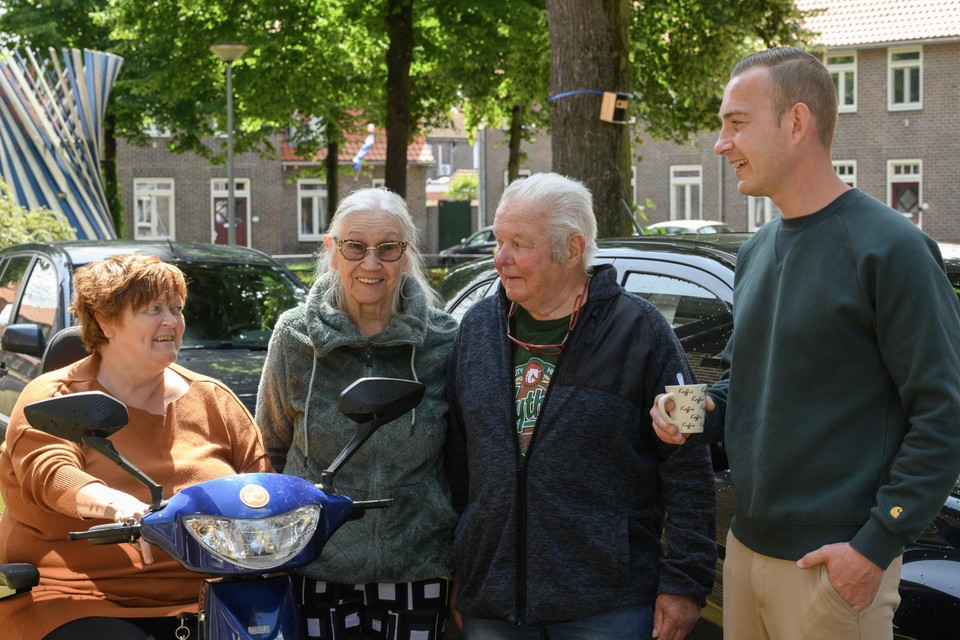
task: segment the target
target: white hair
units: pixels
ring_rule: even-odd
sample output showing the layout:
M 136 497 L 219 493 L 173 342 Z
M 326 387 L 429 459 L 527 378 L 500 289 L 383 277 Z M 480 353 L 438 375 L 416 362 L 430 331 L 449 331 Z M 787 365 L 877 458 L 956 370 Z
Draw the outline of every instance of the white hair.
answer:
M 505 207 L 529 204 L 544 208 L 546 212 L 546 231 L 551 243 L 553 261 L 559 262 L 566 258 L 567 242 L 572 235 L 582 235 L 586 241 L 582 258 L 583 268 L 587 270 L 597 250 L 597 225 L 592 204 L 592 196 L 588 188 L 580 181 L 555 173 L 538 173 L 525 178 L 516 180 L 504 190 L 497 208 L 498 212 Z
M 439 306 L 440 298 L 429 282 L 425 274 L 425 262 L 418 246 L 418 230 L 402 197 L 382 187 L 360 189 L 351 193 L 340 202 L 328 229 L 328 234 L 339 239 L 350 216 L 359 213 L 380 213 L 392 219 L 400 230 L 401 239 L 408 244 L 401 260 L 401 271 L 410 278 L 415 288 L 421 292 L 431 306 Z M 317 254 L 315 275 L 317 280 L 335 270 L 336 247 L 335 243 L 329 251 L 322 242 Z M 339 278 L 334 278 L 332 285 L 334 306 L 345 313 L 345 288 Z M 402 303 L 402 284 L 395 288 L 390 312 L 395 315 L 400 312 Z

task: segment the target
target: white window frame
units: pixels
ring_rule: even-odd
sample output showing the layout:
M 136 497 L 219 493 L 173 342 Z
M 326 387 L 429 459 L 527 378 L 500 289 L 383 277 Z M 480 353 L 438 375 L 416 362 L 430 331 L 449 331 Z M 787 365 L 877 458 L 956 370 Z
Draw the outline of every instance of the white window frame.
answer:
M 780 214 L 779 210 L 769 197 L 762 197 L 748 196 L 747 201 L 747 209 L 748 231 L 754 232 L 764 225 L 777 218 Z
M 176 240 L 175 219 L 175 182 L 173 178 L 134 178 L 134 207 L 133 218 L 134 236 L 135 240 L 160 239 Z M 167 204 L 169 228 L 166 228 L 158 213 L 161 208 L 158 204 L 159 199 L 165 200 Z M 146 214 L 142 221 L 141 214 Z
M 909 212 L 900 212 L 918 224 L 920 220 L 918 216 L 923 212 L 923 180 L 922 159 L 894 159 L 887 161 L 887 204 L 896 210 L 894 200 L 893 187 L 894 183 L 903 182 L 917 182 L 918 186 L 917 191 L 917 216 Z
M 522 168 L 518 170 L 518 179 L 529 177 L 533 172 L 529 169 L 522 169 Z M 509 173 L 506 169 L 503 172 L 503 184 L 504 190 L 509 184 L 508 179 Z
M 638 172 L 638 167 L 635 165 L 631 165 L 630 190 L 632 197 L 632 202 L 636 203 L 638 199 L 638 182 L 637 178 Z
M 825 55 L 826 66 L 837 87 L 838 103 L 838 113 L 852 113 L 857 111 L 857 96 L 858 86 L 857 67 L 858 59 L 856 50 L 840 50 L 830 52 Z M 846 92 L 844 88 L 848 79 L 852 81 L 853 89 L 852 102 L 846 102 Z M 852 62 L 833 62 L 837 59 L 852 57 Z
M 703 185 L 703 177 L 702 165 L 670 165 L 670 220 L 702 219 Z M 684 194 L 683 201 L 686 207 L 682 212 L 677 209 L 679 205 L 677 195 L 681 190 Z M 697 197 L 692 196 L 695 187 Z
M 857 160 L 836 160 L 832 162 L 835 173 L 841 178 L 841 180 L 852 187 L 857 188 Z
M 888 48 L 888 111 L 894 111 L 922 110 L 923 86 L 923 46 L 910 46 Z M 898 74 L 904 74 L 905 102 L 895 102 L 895 79 Z M 918 95 L 914 96 L 909 94 L 909 82 L 905 82 L 913 69 L 919 74 Z M 893 60 L 898 54 L 913 53 L 919 54 L 915 59 L 901 60 Z
M 321 241 L 329 225 L 328 214 L 328 206 L 327 187 L 324 181 L 316 179 L 297 179 L 297 219 L 298 241 Z M 304 233 L 302 222 L 304 218 L 304 200 L 310 200 L 311 211 L 307 212 L 311 219 L 313 233 Z

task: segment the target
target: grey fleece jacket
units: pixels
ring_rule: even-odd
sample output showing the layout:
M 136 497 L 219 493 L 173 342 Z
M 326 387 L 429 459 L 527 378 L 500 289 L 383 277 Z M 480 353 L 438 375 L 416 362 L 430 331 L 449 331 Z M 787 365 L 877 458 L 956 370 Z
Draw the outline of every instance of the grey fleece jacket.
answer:
M 452 571 L 451 542 L 457 518 L 441 461 L 445 438 L 447 405 L 444 396 L 444 375 L 457 323 L 449 315 L 429 305 L 406 275 L 400 283 L 404 306 L 382 333 L 365 340 L 347 316 L 331 305 L 330 283 L 337 275 L 331 273 L 315 282 L 306 300 L 280 317 L 272 337 L 260 385 L 256 415 L 272 465 L 278 471 L 316 482 L 355 432 L 355 423 L 337 413 L 336 403 L 341 391 L 359 377 L 372 375 L 420 380 L 427 386 L 425 398 L 415 411 L 381 427 L 342 469 L 335 479 L 336 491 L 357 500 L 395 498 L 393 508 L 368 511 L 362 519 L 346 523 L 327 544 L 320 559 L 300 571 L 313 579 L 342 583 L 399 582 L 433 578 Z

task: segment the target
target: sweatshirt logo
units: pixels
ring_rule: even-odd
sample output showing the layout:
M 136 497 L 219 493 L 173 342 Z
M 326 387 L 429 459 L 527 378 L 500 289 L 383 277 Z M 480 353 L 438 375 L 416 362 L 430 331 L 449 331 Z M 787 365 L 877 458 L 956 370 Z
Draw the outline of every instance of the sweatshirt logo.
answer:
M 895 506 L 890 509 L 890 515 L 895 519 L 896 519 L 902 514 L 903 510 L 903 508 L 899 506 Z

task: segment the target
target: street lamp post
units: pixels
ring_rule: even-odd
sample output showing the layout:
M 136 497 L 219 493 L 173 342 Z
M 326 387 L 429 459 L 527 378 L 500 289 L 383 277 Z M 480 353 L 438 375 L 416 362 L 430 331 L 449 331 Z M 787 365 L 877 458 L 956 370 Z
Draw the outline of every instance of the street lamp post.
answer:
M 227 215 L 228 244 L 232 246 L 236 244 L 236 210 L 234 177 L 233 106 L 232 75 L 232 63 L 244 55 L 248 48 L 246 44 L 234 43 L 218 43 L 210 46 L 210 50 L 226 65 L 227 120 L 227 172 L 228 192 Z

